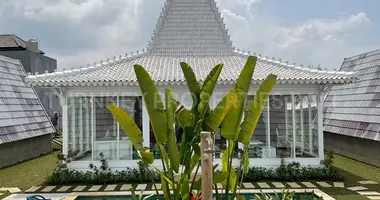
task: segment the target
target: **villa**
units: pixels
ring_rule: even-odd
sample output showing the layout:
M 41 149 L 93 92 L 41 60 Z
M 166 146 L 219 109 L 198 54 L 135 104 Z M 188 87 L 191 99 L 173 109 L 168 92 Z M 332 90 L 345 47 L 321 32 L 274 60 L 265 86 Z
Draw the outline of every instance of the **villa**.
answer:
M 137 157 L 129 140 L 107 108 L 110 103 L 114 103 L 128 112 L 134 119 L 143 132 L 145 146 L 150 147 L 154 152 L 154 144 L 149 119 L 133 69 L 133 64 L 139 64 L 145 67 L 163 94 L 165 88 L 171 87 L 176 98 L 187 107 L 191 107 L 192 100 L 180 67 L 180 62 L 185 61 L 192 66 L 200 83 L 216 64 L 223 63 L 224 67 L 210 104 L 214 107 L 234 84 L 249 55 L 256 55 L 258 59 L 249 95 L 250 101 L 261 83 L 269 73 L 278 75 L 278 81 L 272 92 L 269 100 L 260 119 L 250 146 L 250 164 L 257 166 L 278 166 L 282 157 L 290 161 L 296 161 L 303 165 L 320 166 L 324 159 L 323 116 L 323 104 L 325 93 L 333 85 L 350 83 L 355 80 L 354 72 L 332 71 L 312 69 L 256 54 L 234 48 L 222 17 L 214 0 L 167 0 L 158 20 L 154 33 L 146 48 L 135 52 L 114 57 L 86 67 L 59 72 L 31 75 L 26 78 L 26 82 L 33 86 L 55 88 L 59 94 L 62 106 L 63 140 L 63 153 L 67 155 L 70 151 L 74 158 L 67 166 L 74 169 L 87 170 L 89 163 L 99 164 L 99 154 L 103 153 L 112 169 L 121 169 L 127 167 L 137 167 Z M 225 148 L 226 141 L 217 133 L 215 139 L 217 153 Z M 157 160 L 153 163 L 159 166 L 161 162 Z M 220 162 L 217 154 L 215 163 Z

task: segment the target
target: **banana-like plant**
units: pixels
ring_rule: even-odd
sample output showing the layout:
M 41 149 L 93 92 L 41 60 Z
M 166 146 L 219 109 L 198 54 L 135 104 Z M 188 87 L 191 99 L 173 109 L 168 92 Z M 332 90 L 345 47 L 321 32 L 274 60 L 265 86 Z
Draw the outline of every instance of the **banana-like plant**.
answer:
M 214 183 L 223 183 L 226 193 L 233 191 L 235 197 L 238 179 L 242 179 L 248 168 L 248 158 L 247 147 L 252 135 L 262 110 L 260 106 L 256 108 L 257 104 L 264 105 L 272 88 L 276 81 L 276 76 L 270 74 L 258 90 L 245 118 L 242 124 L 240 124 L 248 91 L 250 86 L 257 58 L 250 55 L 239 77 L 234 89 L 228 92 L 226 96 L 221 100 L 213 110 L 210 109 L 209 102 L 223 67 L 222 63 L 217 65 L 211 70 L 201 86 L 199 83 L 191 67 L 186 63 L 180 63 L 185 78 L 193 99 L 193 106 L 189 111 L 173 98 L 172 89 L 165 89 L 165 106 L 153 81 L 146 70 L 141 65 L 135 65 L 134 69 L 148 113 L 156 141 L 160 151 L 163 170 L 155 169 L 161 176 L 162 188 L 166 199 L 190 199 L 190 192 L 194 189 L 200 190 L 200 181 L 195 182 L 195 175 L 189 188 L 190 178 L 195 169 L 196 175 L 200 165 L 200 157 L 201 153 L 198 145 L 201 131 L 209 131 L 214 133 L 222 123 L 222 136 L 229 140 L 229 145 L 226 151 L 221 155 L 222 161 L 222 172 L 214 177 Z M 147 151 L 149 147 L 143 147 L 143 139 L 141 131 L 131 117 L 124 111 L 111 103 L 109 109 L 122 128 L 126 132 L 145 165 L 148 172 L 152 173 L 150 165 L 154 162 L 154 153 Z M 238 142 L 244 143 L 245 151 L 239 170 L 244 163 L 244 171 L 236 174 L 232 166 L 232 151 Z M 176 143 L 177 139 L 174 129 L 174 125 L 176 121 L 184 130 L 179 151 Z M 176 173 L 180 173 L 180 180 L 176 181 Z M 155 183 L 153 183 L 157 193 L 158 191 Z

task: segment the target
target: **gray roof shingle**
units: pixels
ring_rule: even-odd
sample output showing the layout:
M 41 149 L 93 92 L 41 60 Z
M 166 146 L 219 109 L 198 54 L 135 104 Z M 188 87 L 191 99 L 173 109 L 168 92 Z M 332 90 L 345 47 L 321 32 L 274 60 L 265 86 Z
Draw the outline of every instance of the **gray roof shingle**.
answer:
M 20 61 L 3 56 L 0 56 L 0 144 L 16 141 L 52 133 L 55 131 L 46 113 L 33 88 L 25 84 L 24 80 L 26 73 Z
M 380 60 L 380 50 L 374 51 L 354 56 L 349 58 L 345 58 L 341 68 L 341 70 L 354 70 L 358 79 L 354 84 L 351 84 L 332 87 L 324 103 L 325 113 L 324 126 L 324 130 L 330 132 L 350 136 L 378 141 L 380 141 Z

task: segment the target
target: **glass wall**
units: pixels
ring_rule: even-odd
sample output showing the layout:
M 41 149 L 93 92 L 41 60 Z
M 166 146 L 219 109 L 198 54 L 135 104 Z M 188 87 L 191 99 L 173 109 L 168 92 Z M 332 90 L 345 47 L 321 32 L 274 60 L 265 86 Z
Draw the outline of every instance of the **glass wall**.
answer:
M 142 131 L 142 105 L 141 97 L 130 97 L 125 96 L 121 97 L 68 97 L 68 148 L 69 152 L 74 158 L 73 160 L 89 161 L 96 160 L 100 160 L 100 154 L 102 153 L 107 160 L 127 160 L 138 159 L 137 153 L 134 153 L 133 146 L 129 139 L 121 127 L 119 127 L 117 122 L 109 111 L 108 106 L 112 103 L 117 105 L 128 113 L 135 121 Z
M 73 156 L 73 160 L 91 160 L 92 152 L 92 123 L 91 119 L 92 109 L 92 101 L 91 97 L 72 97 L 68 99 L 68 149 L 70 156 Z

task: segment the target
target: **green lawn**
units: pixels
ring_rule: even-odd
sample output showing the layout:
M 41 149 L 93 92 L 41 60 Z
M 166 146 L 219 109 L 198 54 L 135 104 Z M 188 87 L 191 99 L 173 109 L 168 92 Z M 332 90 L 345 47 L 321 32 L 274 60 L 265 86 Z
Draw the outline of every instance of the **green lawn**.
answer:
M 368 165 L 342 156 L 336 155 L 334 162 L 334 166 L 340 169 L 343 174 L 345 178 L 345 187 L 355 186 L 359 186 L 359 183 L 356 181 L 367 180 L 373 180 L 380 184 L 380 168 Z M 352 192 L 345 189 L 337 189 L 321 189 L 338 200 L 367 200 L 367 198 L 359 195 L 355 192 Z M 364 185 L 372 191 L 376 191 L 380 192 L 380 188 L 379 185 Z
M 55 169 L 57 165 L 56 152 L 47 155 L 31 160 L 9 167 L 8 168 L 0 169 L 0 187 L 18 187 L 22 190 L 28 189 L 32 186 L 40 185 L 44 183 L 47 175 Z

